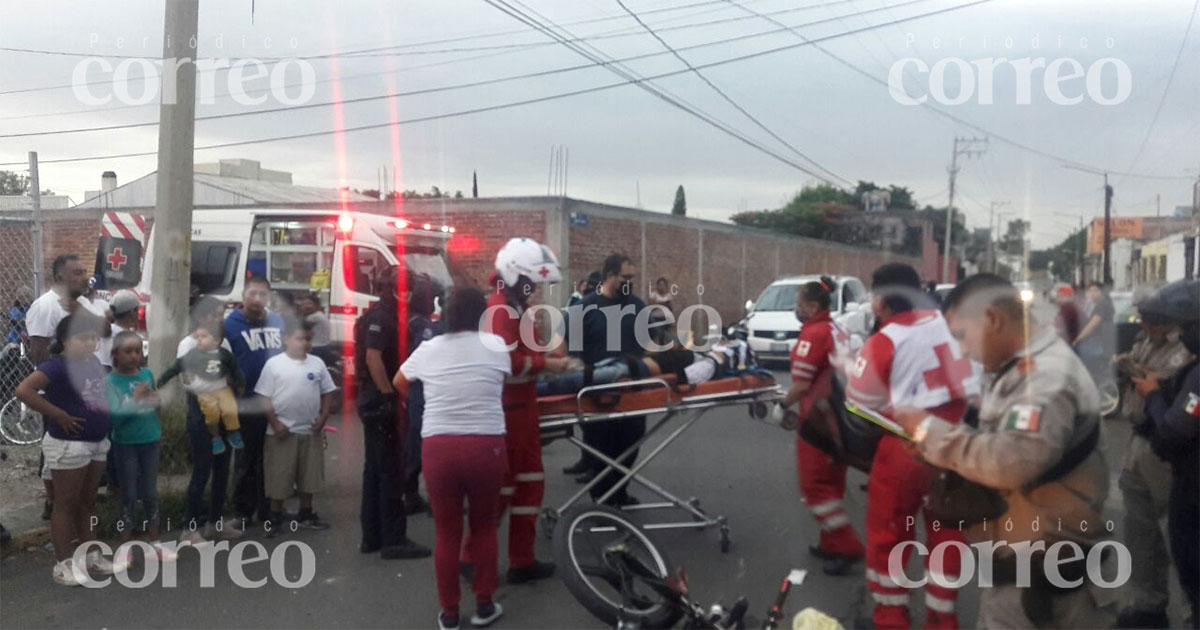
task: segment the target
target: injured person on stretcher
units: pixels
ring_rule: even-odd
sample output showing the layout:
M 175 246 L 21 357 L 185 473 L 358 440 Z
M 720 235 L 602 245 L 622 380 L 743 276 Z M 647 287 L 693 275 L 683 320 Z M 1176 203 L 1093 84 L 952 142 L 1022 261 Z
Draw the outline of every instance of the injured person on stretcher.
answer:
M 626 379 L 634 380 L 663 375 L 675 375 L 677 384 L 697 384 L 742 373 L 755 367 L 753 357 L 744 341 L 738 340 L 725 340 L 713 345 L 708 351 L 702 352 L 679 346 L 637 357 L 631 355 L 606 358 L 591 366 L 585 365 L 583 369 L 554 374 L 547 374 L 545 380 L 538 381 L 537 392 L 539 396 L 545 396 L 575 393 L 587 386 L 611 383 Z

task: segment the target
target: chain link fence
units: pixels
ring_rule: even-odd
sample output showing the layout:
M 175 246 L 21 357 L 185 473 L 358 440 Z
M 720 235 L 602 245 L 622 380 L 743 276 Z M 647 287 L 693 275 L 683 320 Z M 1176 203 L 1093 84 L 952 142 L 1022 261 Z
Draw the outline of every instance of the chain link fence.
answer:
M 24 427 L 23 416 L 29 413 L 21 404 L 13 403 L 15 387 L 32 371 L 33 366 L 26 356 L 27 350 L 25 315 L 32 301 L 36 298 L 34 270 L 36 232 L 30 219 L 0 217 L 0 304 L 4 315 L 0 329 L 4 341 L 0 350 L 0 425 L 3 429 L 3 436 L 7 441 L 20 443 L 40 439 L 40 427 Z M 23 435 L 36 430 L 36 435 Z

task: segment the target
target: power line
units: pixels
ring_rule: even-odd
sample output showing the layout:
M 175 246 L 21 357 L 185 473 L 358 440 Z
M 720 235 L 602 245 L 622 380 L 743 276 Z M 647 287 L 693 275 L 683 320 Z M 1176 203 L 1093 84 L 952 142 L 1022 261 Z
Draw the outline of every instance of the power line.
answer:
M 539 97 L 494 105 L 403 120 L 337 129 L 199 146 L 196 150 L 215 149 L 325 136 L 344 133 L 385 128 L 397 125 L 412 124 L 465 116 L 557 100 L 636 84 L 640 85 L 649 80 L 675 76 L 689 72 L 688 70 L 675 70 L 639 79 L 633 79 Z M 808 45 L 844 37 L 851 33 L 836 33 L 798 43 L 751 53 L 699 65 L 702 69 L 735 63 Z M 147 151 L 45 160 L 38 160 L 41 164 L 76 162 L 149 156 L 156 155 L 156 151 Z M 986 3 L 992 0 L 974 0 L 970 2 L 898 19 L 892 22 L 875 25 L 881 27 L 913 21 Z M 23 162 L 0 163 L 0 167 L 26 164 Z
M 520 29 L 501 33 L 458 37 L 424 42 L 353 49 L 346 51 L 285 56 L 225 57 L 205 57 L 232 61 L 249 61 L 278 62 L 296 60 L 353 59 L 379 57 L 434 55 L 439 54 L 535 48 L 553 44 L 553 42 L 496 44 L 483 46 L 442 48 L 427 50 L 400 50 L 436 43 L 447 43 L 524 32 Z M 0 51 L 7 52 L 78 58 L 96 58 L 130 60 L 161 61 L 161 56 L 141 55 L 127 55 L 0 46 Z M 853 0 L 833 0 L 825 3 L 775 10 L 768 15 L 780 15 L 853 2 Z M 664 28 L 663 30 L 680 30 L 748 20 L 746 17 L 735 17 Z M 672 8 L 652 10 L 645 13 L 673 10 L 703 5 L 723 3 L 725 0 L 710 0 Z M 586 39 L 605 39 L 627 37 L 631 33 L 608 33 L 586 38 L 576 38 L 576 42 Z M 607 20 L 612 18 L 595 18 L 568 24 L 575 25 Z M 627 16 L 615 16 L 622 19 Z
M 683 99 L 654 84 L 645 77 L 621 64 L 612 64 L 612 58 L 588 43 L 594 54 L 558 34 L 558 29 L 570 36 L 571 32 L 555 24 L 556 30 L 552 30 L 543 23 L 514 7 L 503 0 L 484 0 L 490 5 L 558 41 L 571 50 L 592 61 L 599 63 L 622 78 L 635 81 L 635 85 L 667 103 L 691 115 L 730 136 L 791 167 L 823 180 L 826 178 L 809 169 L 782 156 L 700 110 Z M 550 24 L 555 23 L 522 3 L 525 8 Z
M 438 62 L 416 67 L 430 67 L 438 65 L 491 57 L 509 53 L 555 45 L 557 42 L 537 42 L 522 44 L 515 48 L 468 57 L 457 60 Z M 822 3 L 773 11 L 761 14 L 771 16 L 820 8 L 825 8 L 850 2 L 852 0 L 833 0 Z M 754 17 L 725 18 L 704 22 L 699 22 L 663 28 L 659 30 L 680 30 L 724 24 L 736 21 L 743 21 Z M 640 32 L 640 28 L 635 27 L 610 30 L 593 36 L 576 38 L 575 41 L 583 41 L 628 36 Z M 57 90 L 77 87 L 72 83 L 58 85 L 16 89 L 0 91 L 0 95 Z M 853 16 L 860 13 L 853 13 L 846 16 L 824 19 L 799 25 L 796 27 L 803 27 Z M 372 49 L 361 49 L 357 51 L 353 50 L 344 52 L 341 59 L 368 58 L 354 55 Z M 782 28 L 776 30 L 742 36 L 742 38 L 754 38 L 782 32 Z M 112 81 L 97 80 L 79 85 L 87 86 L 108 84 Z M 228 68 L 214 68 L 212 69 L 202 69 L 205 73 L 226 70 Z M 712 12 L 711 10 L 694 13 L 684 17 L 696 17 L 704 13 Z M 147 76 L 130 77 L 130 79 L 146 80 Z M 861 13 L 875 12 L 883 9 L 875 8 Z M 382 72 L 362 76 L 376 76 L 388 73 Z M 293 58 L 276 58 L 275 62 L 288 60 Z M 905 2 L 893 6 L 898 7 L 913 3 Z M 443 41 L 457 41 L 463 38 L 451 38 Z M 723 5 L 727 0 L 712 0 Z M 506 31 L 506 33 L 527 32 L 523 30 L 516 31 Z M 665 21 L 672 21 L 680 18 L 676 17 Z M 697 4 L 710 4 L 710 2 L 694 3 Z M 723 41 L 736 41 L 736 38 Z M 916 0 L 922 2 L 928 0 Z
M 1195 0 L 1177 54 L 1155 111 L 1137 152 L 1127 170 L 1133 170 L 1145 149 L 1151 137 L 1165 103 L 1188 40 L 1195 17 L 1200 6 L 1200 0 Z
M 854 184 L 851 181 L 833 172 L 804 153 L 779 135 L 747 110 L 713 82 L 703 73 L 693 67 L 691 63 L 662 38 L 655 30 L 645 23 L 639 15 L 633 11 L 621 0 L 616 0 L 617 4 L 631 16 L 649 34 L 715 92 L 757 126 L 795 154 L 831 176 L 848 184 Z
M 545 77 L 561 73 L 593 68 L 611 63 L 621 63 L 671 54 L 665 51 L 635 55 L 619 59 L 595 60 L 588 63 L 535 72 L 431 88 L 338 100 L 277 107 L 251 111 L 209 115 L 196 117 L 196 121 L 204 121 L 244 117 L 382 100 L 403 96 L 413 96 L 478 87 L 511 81 Z M 158 125 L 157 121 L 137 122 L 100 126 L 3 134 L 0 138 L 33 137 L 130 129 Z M 678 49 L 691 50 L 762 36 L 773 31 L 750 34 L 709 42 L 704 42 Z M 801 26 L 811 26 L 835 20 L 840 18 L 827 18 L 807 23 Z M 929 0 L 910 0 L 896 6 L 920 3 Z
M 1106 172 L 1136 178 L 1171 180 L 1190 180 L 1192 177 L 1176 176 L 1166 176 L 1120 172 L 1094 167 L 1071 159 L 1056 155 L 990 131 L 965 119 L 936 107 L 927 100 L 919 104 L 930 111 L 1016 148 L 1059 162 L 1089 169 L 1099 173 Z M 834 53 L 825 47 L 813 44 L 815 48 L 844 66 L 874 82 L 890 89 L 888 82 L 875 76 Z M 745 6 L 736 0 L 725 0 L 746 12 L 754 14 L 776 25 L 783 26 L 780 22 Z M 784 27 L 805 42 L 814 41 L 793 28 Z M 889 26 L 899 21 L 892 21 L 877 26 Z

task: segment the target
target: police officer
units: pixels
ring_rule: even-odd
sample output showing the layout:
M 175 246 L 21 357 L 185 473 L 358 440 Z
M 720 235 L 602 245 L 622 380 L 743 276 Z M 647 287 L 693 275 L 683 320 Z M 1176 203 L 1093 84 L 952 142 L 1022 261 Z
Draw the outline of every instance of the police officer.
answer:
M 966 423 L 952 424 L 918 409 L 898 409 L 894 417 L 913 437 L 913 446 L 929 463 L 975 484 L 955 484 L 958 488 L 968 487 L 972 505 L 989 504 L 988 518 L 961 524 L 970 542 L 992 542 L 993 587 L 980 589 L 979 628 L 1110 627 L 1115 595 L 1086 578 L 1084 557 L 1107 533 L 1100 514 L 1108 492 L 1108 470 L 1100 444 L 1099 394 L 1079 359 L 1052 330 L 1028 324 L 1017 290 L 1007 281 L 990 274 L 978 274 L 959 284 L 944 301 L 950 328 L 968 356 L 980 362 L 993 379 L 982 400 L 977 428 Z M 1028 561 L 1030 583 L 1020 588 L 1015 543 L 1043 541 L 1047 548 L 1059 541 L 1075 542 L 1085 555 L 1066 563 L 1072 552 L 1059 553 L 1059 574 L 1070 582 L 1082 577 L 1075 588 L 1058 588 L 1049 580 L 1041 552 L 1033 551 Z M 944 507 L 949 501 L 931 491 L 932 504 Z M 941 525 L 960 526 L 956 520 Z
M 404 496 L 405 514 L 412 515 L 425 512 L 430 509 L 429 503 L 419 494 L 419 480 L 421 473 L 421 432 L 423 424 L 424 401 L 423 386 L 420 380 L 410 383 L 407 401 L 408 413 L 408 426 L 404 443 L 405 479 Z M 435 300 L 440 293 L 431 278 L 425 275 L 410 274 L 405 285 L 407 296 L 407 343 L 404 354 L 404 359 L 411 355 L 421 344 L 440 333 L 440 324 L 432 319 L 435 308 Z
M 1180 324 L 1180 341 L 1193 355 L 1192 361 L 1179 370 L 1174 378 L 1161 384 L 1155 373 L 1133 379 L 1138 391 L 1146 400 L 1146 415 L 1153 424 L 1150 433 L 1152 446 L 1157 454 L 1170 462 L 1172 469 L 1171 495 L 1168 507 L 1168 524 L 1171 546 L 1183 590 L 1189 601 L 1191 612 L 1187 627 L 1198 628 L 1198 595 L 1200 591 L 1200 541 L 1196 535 L 1196 525 L 1200 520 L 1200 468 L 1196 465 L 1200 457 L 1200 362 L 1195 357 L 1200 354 L 1200 280 L 1176 281 L 1166 286 L 1155 296 L 1147 310 Z
M 403 454 L 404 438 L 408 423 L 406 406 L 400 404 L 392 383 L 392 376 L 398 371 L 402 354 L 397 267 L 389 267 L 374 280 L 372 292 L 380 298 L 355 323 L 355 365 L 358 389 L 356 403 L 364 438 L 363 490 L 360 517 L 362 532 L 361 553 L 380 552 L 383 559 L 406 559 L 429 557 L 431 550 L 408 539 L 403 497 L 405 471 Z
M 1150 438 L 1154 427 L 1144 413 L 1145 401 L 1129 378 L 1151 374 L 1164 381 L 1169 380 L 1193 356 L 1179 339 L 1179 329 L 1174 320 L 1153 297 L 1140 304 L 1141 330 L 1128 354 L 1115 356 L 1118 375 L 1126 381 L 1122 387 L 1120 418 L 1133 424 L 1130 440 L 1119 482 L 1125 506 L 1123 538 L 1130 551 L 1131 563 L 1130 587 L 1132 602 L 1118 615 L 1117 626 L 1123 628 L 1167 628 L 1168 583 L 1170 559 L 1159 521 L 1166 516 L 1171 486 L 1171 466 L 1152 451 Z

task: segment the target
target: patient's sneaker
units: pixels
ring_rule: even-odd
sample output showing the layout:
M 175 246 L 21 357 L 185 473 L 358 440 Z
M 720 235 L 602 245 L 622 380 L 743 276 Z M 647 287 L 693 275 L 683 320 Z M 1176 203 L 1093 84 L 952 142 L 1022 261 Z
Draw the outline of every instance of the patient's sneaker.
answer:
M 245 445 L 242 437 L 238 431 L 234 431 L 227 436 L 230 447 L 236 450 L 244 449 Z

